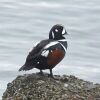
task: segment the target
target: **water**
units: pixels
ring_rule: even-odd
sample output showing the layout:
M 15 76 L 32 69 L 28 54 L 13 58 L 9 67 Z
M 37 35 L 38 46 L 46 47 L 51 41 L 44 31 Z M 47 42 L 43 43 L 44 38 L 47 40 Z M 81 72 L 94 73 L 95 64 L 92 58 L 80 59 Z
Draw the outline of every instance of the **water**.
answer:
M 43 0 L 0 0 L 0 96 L 1 98 L 3 92 L 5 91 L 7 83 L 12 81 L 19 74 L 36 72 L 39 70 L 33 69 L 32 71 L 19 73 L 18 70 L 20 66 L 24 64 L 26 56 L 27 56 L 29 49 L 33 47 L 40 40 L 48 38 L 48 33 L 51 27 L 55 24 L 59 23 L 63 24 L 66 28 L 68 33 L 71 35 L 67 36 L 68 44 L 68 48 L 66 56 L 64 60 L 57 66 L 53 69 L 54 74 L 62 74 L 75 75 L 80 78 L 96 83 L 96 82 L 100 83 L 100 30 L 100 0 L 68 0 L 70 1 L 62 0 L 49 0 L 51 1 Z

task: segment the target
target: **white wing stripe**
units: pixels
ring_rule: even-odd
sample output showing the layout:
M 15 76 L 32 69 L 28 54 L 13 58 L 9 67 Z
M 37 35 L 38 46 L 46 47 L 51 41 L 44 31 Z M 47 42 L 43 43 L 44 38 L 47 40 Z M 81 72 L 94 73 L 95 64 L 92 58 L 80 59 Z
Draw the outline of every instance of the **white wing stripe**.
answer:
M 63 44 L 61 43 L 60 42 L 60 41 L 65 42 L 67 40 L 65 39 L 61 39 L 63 40 L 55 41 L 50 43 L 44 47 L 44 50 L 49 48 L 50 47 L 55 45 L 59 43 L 63 48 L 66 53 L 67 50 Z M 42 55 L 47 56 L 49 52 L 48 53 L 48 49 L 47 51 L 43 51 L 42 54 Z
M 52 42 L 45 46 L 44 49 L 46 49 L 50 47 L 59 43 L 58 41 L 54 41 L 56 42 Z
M 47 57 L 49 53 L 49 50 L 44 50 L 41 55 L 45 57 Z

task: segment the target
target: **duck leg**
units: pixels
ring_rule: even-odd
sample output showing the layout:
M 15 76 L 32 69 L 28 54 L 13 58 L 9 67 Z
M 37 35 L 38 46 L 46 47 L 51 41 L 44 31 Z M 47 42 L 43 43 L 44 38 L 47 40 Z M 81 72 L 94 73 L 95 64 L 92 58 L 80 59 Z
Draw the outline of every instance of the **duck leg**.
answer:
M 53 73 L 51 68 L 50 70 L 50 77 L 54 78 L 53 77 Z
M 40 72 L 37 74 L 42 75 L 43 75 L 43 72 L 40 68 Z

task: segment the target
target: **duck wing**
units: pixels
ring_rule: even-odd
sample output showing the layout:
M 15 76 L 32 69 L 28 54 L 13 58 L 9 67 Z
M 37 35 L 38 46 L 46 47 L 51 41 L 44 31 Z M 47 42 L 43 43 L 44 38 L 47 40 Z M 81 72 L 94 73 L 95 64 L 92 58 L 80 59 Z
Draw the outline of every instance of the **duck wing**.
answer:
M 19 71 L 26 70 L 24 71 L 29 70 L 33 68 L 34 68 L 35 65 L 37 61 L 36 61 L 44 47 L 48 44 L 49 44 L 51 40 L 49 39 L 45 40 L 43 40 L 34 47 L 29 53 L 26 59 L 26 61 L 24 65 L 19 69 Z

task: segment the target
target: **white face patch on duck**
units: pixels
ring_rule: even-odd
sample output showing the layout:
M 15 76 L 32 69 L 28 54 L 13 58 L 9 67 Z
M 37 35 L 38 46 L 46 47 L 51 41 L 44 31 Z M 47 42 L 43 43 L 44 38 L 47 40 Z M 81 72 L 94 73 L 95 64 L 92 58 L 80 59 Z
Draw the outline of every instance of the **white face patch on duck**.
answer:
M 58 29 L 55 29 L 55 32 L 58 32 Z
M 52 37 L 54 40 L 55 35 L 54 37 L 54 32 L 52 30 Z
M 66 31 L 65 28 L 63 28 L 62 33 L 62 35 L 64 35 Z

